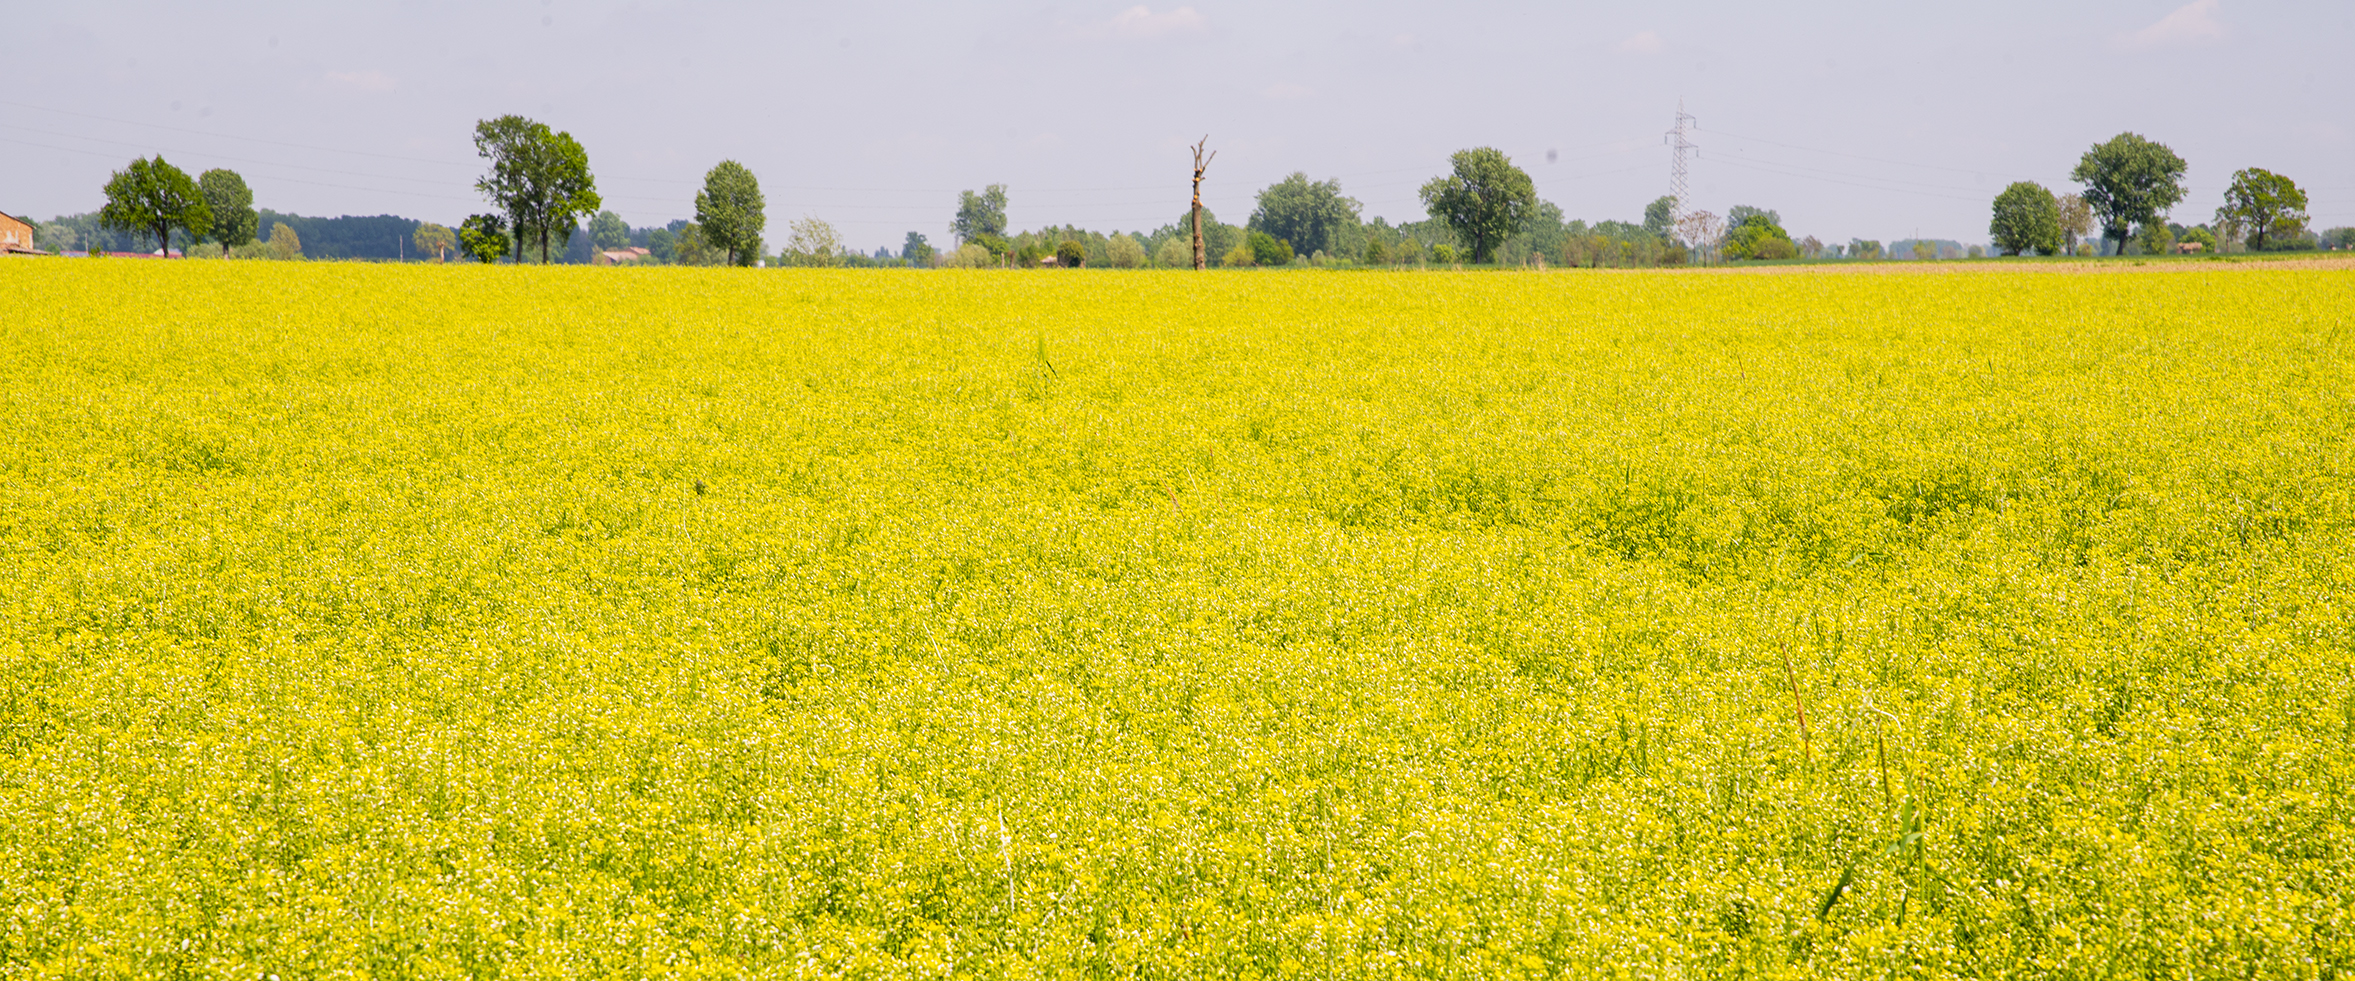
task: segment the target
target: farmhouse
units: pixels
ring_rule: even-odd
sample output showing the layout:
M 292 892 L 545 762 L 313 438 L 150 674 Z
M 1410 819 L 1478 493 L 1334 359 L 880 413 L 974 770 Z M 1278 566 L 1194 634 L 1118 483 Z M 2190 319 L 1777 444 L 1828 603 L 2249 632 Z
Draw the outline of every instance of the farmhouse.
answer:
M 0 255 L 19 254 L 40 254 L 34 244 L 32 228 L 30 224 L 5 213 L 0 213 Z
M 596 265 L 614 265 L 638 260 L 650 255 L 650 250 L 643 247 L 627 247 L 621 249 L 602 251 L 595 254 L 592 261 Z

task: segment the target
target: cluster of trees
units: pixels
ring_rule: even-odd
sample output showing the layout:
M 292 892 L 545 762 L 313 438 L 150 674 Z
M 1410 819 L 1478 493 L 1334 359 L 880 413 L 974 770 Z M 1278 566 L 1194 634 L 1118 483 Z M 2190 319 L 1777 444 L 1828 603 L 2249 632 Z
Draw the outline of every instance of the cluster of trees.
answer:
M 175 232 L 192 248 L 209 236 L 222 245 L 223 253 L 252 241 L 260 218 L 252 206 L 252 194 L 240 175 L 227 169 L 212 169 L 194 178 L 159 156 L 134 159 L 125 169 L 112 173 L 104 189 L 106 203 L 97 213 L 45 222 L 36 232 L 36 242 L 55 250 L 73 249 L 77 245 L 94 252 L 129 251 L 124 245 L 152 238 L 159 253 L 171 254 Z
M 1558 206 L 1537 197 L 1533 181 L 1500 150 L 1477 148 L 1453 154 L 1450 171 L 1420 188 L 1430 218 L 1394 225 L 1380 217 L 1364 220 L 1360 201 L 1347 196 L 1337 180 L 1316 180 L 1299 171 L 1259 191 L 1251 214 L 1241 226 L 1225 223 L 1206 207 L 1201 213 L 1204 250 L 1210 264 L 1237 267 L 1301 264 L 1317 266 L 1544 262 L 1578 266 L 1651 266 L 1689 262 L 1696 251 L 1733 258 L 1783 258 L 1835 254 L 1814 240 L 1794 241 L 1771 210 L 1736 207 L 1729 247 L 1698 250 L 1674 229 L 1675 199 L 1662 197 L 1647 208 L 1643 222 L 1569 220 Z M 1192 268 L 1193 210 L 1152 231 L 1100 233 L 1066 226 L 1009 235 L 1006 221 L 1007 189 L 996 184 L 962 192 L 949 231 L 955 245 L 936 249 L 922 233 L 910 232 L 895 259 L 906 264 L 975 267 L 1056 265 Z
M 733 159 L 713 166 L 695 197 L 695 219 L 636 229 L 602 206 L 584 148 L 570 134 L 518 115 L 478 121 L 473 139 L 490 168 L 475 185 L 496 207 L 453 228 L 394 216 L 312 218 L 254 209 L 251 191 L 236 172 L 216 168 L 193 178 L 158 157 L 136 160 L 110 177 L 102 210 L 37 225 L 35 241 L 52 250 L 123 251 L 128 243 L 150 241 L 168 255 L 174 241 L 218 244 L 222 256 L 283 259 L 315 257 L 405 258 L 412 242 L 418 258 L 587 263 L 598 252 L 635 247 L 648 250 L 643 262 L 694 265 L 1001 267 L 1005 266 L 1192 267 L 1195 211 L 1155 230 L 1104 234 L 1071 226 L 1010 233 L 1004 184 L 961 192 L 949 230 L 954 245 L 937 248 L 921 233 L 909 232 L 902 248 L 863 255 L 846 248 L 832 225 L 810 216 L 793 222 L 775 255 L 764 253 L 765 203 L 756 175 Z M 1200 231 L 1208 260 L 1226 266 L 1558 263 L 1573 266 L 1653 266 L 1712 260 L 1943 258 L 1979 255 L 1978 247 L 1931 240 L 1830 244 L 1789 235 L 1776 211 L 1737 204 L 1722 220 L 1706 212 L 1681 213 L 1676 199 L 1664 196 L 1647 206 L 1641 222 L 1573 220 L 1536 195 L 1532 179 L 1499 150 L 1483 147 L 1454 153 L 1448 170 L 1419 189 L 1428 219 L 1398 224 L 1361 218 L 1362 205 L 1333 181 L 1297 172 L 1261 190 L 1244 225 L 1227 225 L 1202 208 Z M 2062 196 L 2031 182 L 2014 183 L 1996 197 L 1990 229 L 1997 249 L 2008 254 L 2096 251 L 2083 237 L 2099 228 L 2102 253 L 2166 252 L 2181 240 L 2209 249 L 2355 248 L 2355 228 L 2309 233 L 2306 194 L 2288 177 L 2253 167 L 2236 173 L 2212 224 L 2186 228 L 2165 219 L 2183 196 L 2184 161 L 2163 145 L 2125 132 L 2089 150 L 2071 173 L 2084 192 Z
M 2009 185 L 1993 202 L 1990 231 L 1997 249 L 2007 255 L 2094 252 L 2091 243 L 2079 244 L 2078 238 L 2099 225 L 2102 254 L 2127 254 L 2132 248 L 2153 255 L 2173 250 L 2178 242 L 2196 242 L 2204 251 L 2311 249 L 2328 243 L 2307 231 L 2307 197 L 2290 178 L 2257 167 L 2236 171 L 2211 224 L 2188 227 L 2167 220 L 2170 210 L 2185 197 L 2186 162 L 2166 146 L 2128 131 L 2088 150 L 2072 171 L 2071 179 L 2084 185 L 2083 194 L 2060 195 L 2028 180 Z
M 509 115 L 478 122 L 473 136 L 479 156 L 489 162 L 489 170 L 475 185 L 499 210 L 470 216 L 457 229 L 421 225 L 415 236 L 420 249 L 442 257 L 452 250 L 479 262 L 588 262 L 599 252 L 635 247 L 647 249 L 653 262 L 693 265 L 753 265 L 764 259 L 765 202 L 756 177 L 739 162 L 725 159 L 708 171 L 695 199 L 696 219 L 675 221 L 662 228 L 633 228 L 602 205 L 585 149 L 569 133 L 521 116 Z
M 647 261 L 660 264 L 751 266 L 768 260 L 762 236 L 766 229 L 765 199 L 756 176 L 738 161 L 724 159 L 709 170 L 694 199 L 695 219 L 674 221 L 661 228 L 632 228 L 612 211 L 602 211 L 585 152 L 570 135 L 522 117 L 508 116 L 477 123 L 477 151 L 492 167 L 476 187 L 501 208 L 499 213 L 471 215 L 454 233 L 461 251 L 480 262 L 494 262 L 511 255 L 526 261 L 551 262 L 558 246 L 567 246 L 569 261 L 587 261 L 593 253 L 635 247 L 648 249 Z M 773 260 L 782 266 L 836 265 L 857 262 L 830 224 L 810 216 L 789 224 L 788 238 Z M 581 218 L 592 214 L 582 247 L 570 248 Z
M 435 258 L 431 249 L 414 244 L 420 229 L 440 226 L 394 215 L 313 217 L 259 208 L 253 212 L 254 231 L 242 232 L 216 218 L 212 229 L 203 235 L 192 235 L 175 225 L 171 242 L 192 257 L 213 257 L 283 259 L 358 259 L 380 261 Z M 152 230 L 123 230 L 104 226 L 97 211 L 60 217 L 35 225 L 36 240 L 42 249 L 50 251 L 156 252 L 162 245 Z
M 470 217 L 455 228 L 393 216 L 314 218 L 255 209 L 241 179 L 229 171 L 207 171 L 191 194 L 185 177 L 160 159 L 140 161 L 110 182 L 108 210 L 43 226 L 50 246 L 80 238 L 147 236 L 166 248 L 175 232 L 189 242 L 211 236 L 228 256 L 261 258 L 337 258 L 468 258 L 478 261 L 589 262 L 597 252 L 636 247 L 649 251 L 641 262 L 692 265 L 871 266 L 1002 266 L 1191 267 L 1192 212 L 1152 231 L 1102 233 L 1071 226 L 1009 233 L 1004 185 L 963 192 L 949 230 L 956 247 L 936 249 L 922 233 L 910 232 L 901 250 L 862 255 L 845 248 L 833 226 L 812 217 L 791 223 L 787 240 L 773 256 L 764 255 L 765 205 L 756 176 L 736 161 L 722 161 L 710 170 L 695 200 L 696 218 L 636 229 L 601 204 L 585 151 L 570 135 L 520 116 L 478 122 L 474 139 L 490 170 L 476 185 L 499 209 Z M 1454 155 L 1451 172 L 1426 183 L 1421 193 L 1432 218 L 1399 224 L 1361 218 L 1361 203 L 1345 195 L 1339 182 L 1296 173 L 1261 190 L 1246 223 L 1232 226 L 1205 209 L 1201 228 L 1211 262 L 1228 266 L 1555 262 L 1579 266 L 1641 266 L 1683 263 L 1694 250 L 1672 230 L 1673 199 L 1654 201 L 1641 223 L 1573 220 L 1535 195 L 1533 182 L 1500 151 L 1482 147 Z M 1707 249 L 1735 259 L 1827 255 L 1813 239 L 1793 243 L 1773 211 L 1736 207 L 1723 243 Z

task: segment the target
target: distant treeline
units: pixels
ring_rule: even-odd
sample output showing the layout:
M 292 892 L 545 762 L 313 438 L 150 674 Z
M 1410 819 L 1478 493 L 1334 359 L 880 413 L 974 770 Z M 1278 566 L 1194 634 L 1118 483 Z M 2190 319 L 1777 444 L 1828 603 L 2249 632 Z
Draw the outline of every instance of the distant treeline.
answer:
M 277 212 L 258 208 L 260 237 L 265 243 L 277 225 L 285 224 L 299 237 L 303 254 L 313 259 L 360 259 L 393 260 L 418 257 L 413 238 L 422 221 L 390 215 L 367 216 L 311 217 Z
M 422 221 L 390 215 L 368 216 L 310 217 L 259 208 L 257 241 L 267 243 L 280 225 L 286 226 L 299 238 L 301 256 L 314 259 L 400 260 L 420 258 L 413 238 Z M 95 245 L 101 252 L 152 252 L 157 246 L 152 236 L 101 227 L 96 212 L 61 217 L 36 225 L 36 245 L 47 251 L 87 251 Z M 193 252 L 207 245 L 217 254 L 219 244 L 208 239 L 195 243 L 175 242 L 175 248 Z

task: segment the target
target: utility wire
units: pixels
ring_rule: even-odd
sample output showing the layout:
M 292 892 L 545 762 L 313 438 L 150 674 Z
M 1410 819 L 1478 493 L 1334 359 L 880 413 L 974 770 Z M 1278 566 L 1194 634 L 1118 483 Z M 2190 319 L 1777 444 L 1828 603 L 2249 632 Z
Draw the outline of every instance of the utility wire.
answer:
M 481 161 L 458 162 L 264 139 L 119 118 L 0 99 L 1 105 L 113 123 L 279 147 L 337 153 L 441 166 L 473 168 Z M 458 184 L 437 179 L 368 174 L 302 165 L 280 163 L 117 140 L 56 132 L 12 125 L 14 129 L 50 136 L 135 147 L 187 156 L 212 156 L 222 159 L 353 176 L 430 183 Z M 866 193 L 951 194 L 974 188 L 890 188 L 771 184 L 770 188 L 782 191 L 816 191 L 834 193 Z M 1102 187 L 1015 187 L 1008 190 L 1025 194 L 1101 193 L 1164 190 L 1167 184 Z M 651 177 L 607 173 L 599 176 L 608 180 L 689 185 L 700 185 L 702 179 Z M 1336 180 L 1426 170 L 1422 167 L 1403 167 L 1341 175 Z M 1616 140 L 1573 147 L 1579 149 L 1624 143 L 1630 140 Z M 1580 159 L 1593 159 L 1644 148 L 1633 147 Z
M 2025 180 L 2029 178 L 2007 175 L 1988 170 L 1925 164 L 1881 158 L 1839 151 L 1827 150 L 1753 137 L 1721 130 L 1703 130 L 1711 135 L 1727 136 L 1737 139 L 1808 152 L 1847 157 L 1892 165 L 2003 177 L 2013 180 Z
M 1958 191 L 1976 194 L 1980 189 L 1975 187 L 1969 188 L 1952 185 L 1830 170 L 1768 159 L 1732 158 L 1715 158 L 1717 162 L 1733 162 L 1758 166 L 1780 167 L 1826 175 L 1895 184 L 1904 184 L 1944 191 Z
M 216 133 L 201 130 L 128 120 L 42 106 L 8 100 L 0 100 L 0 105 L 4 105 L 121 124 L 147 127 L 210 137 L 243 141 L 283 147 L 349 154 L 446 166 L 475 166 L 474 162 L 462 164 L 447 161 L 278 141 Z
M 2 105 L 120 124 L 257 144 L 455 167 L 476 167 L 479 161 L 465 163 L 263 139 L 59 109 L 0 98 Z M 218 159 L 350 176 L 471 187 L 471 183 L 462 184 L 438 179 L 364 173 L 180 149 L 10 125 L 0 124 L 41 135 L 144 148 L 186 156 L 211 156 Z M 833 193 L 952 194 L 973 188 L 892 188 L 770 184 L 771 189 L 783 191 L 816 191 Z M 1012 187 L 1008 191 L 1026 194 L 1101 193 L 1166 190 L 1170 185 L 1157 184 L 1102 187 Z M 693 185 L 703 183 L 700 179 L 649 177 L 607 173 L 601 176 L 607 180 Z M 1401 167 L 1339 175 L 1333 179 L 1342 180 L 1429 169 L 1424 167 Z M 1626 146 L 1605 153 L 1571 158 L 1560 162 L 1577 162 L 1614 156 L 1650 148 L 1646 146 Z M 1572 150 L 1614 146 L 1635 142 L 1632 138 L 1577 145 Z M 1418 182 L 1401 181 L 1359 185 L 1373 187 Z
M 1811 175 L 1791 173 L 1717 157 L 1713 162 L 1783 176 L 1888 192 L 1964 201 L 1974 201 L 1978 198 L 1902 188 L 1895 188 Z
M 46 136 L 146 149 L 189 157 L 206 158 L 264 166 L 279 167 L 356 177 L 471 187 L 471 183 L 462 185 L 446 179 L 426 178 L 356 172 L 198 151 L 158 149 L 154 144 L 139 143 L 51 131 L 0 123 L 1 127 L 21 132 Z

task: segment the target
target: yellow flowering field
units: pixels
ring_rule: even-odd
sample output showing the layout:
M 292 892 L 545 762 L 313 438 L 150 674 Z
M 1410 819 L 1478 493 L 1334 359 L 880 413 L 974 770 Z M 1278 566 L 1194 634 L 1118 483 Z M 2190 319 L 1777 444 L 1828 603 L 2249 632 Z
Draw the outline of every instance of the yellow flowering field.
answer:
M 2344 977 L 2355 965 L 2355 271 L 2315 269 L 2039 274 L 861 272 L 14 260 L 0 276 L 0 978 L 1057 978 Z

